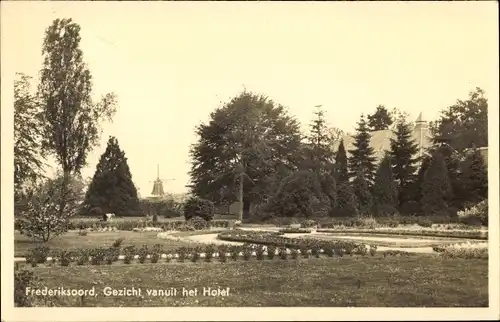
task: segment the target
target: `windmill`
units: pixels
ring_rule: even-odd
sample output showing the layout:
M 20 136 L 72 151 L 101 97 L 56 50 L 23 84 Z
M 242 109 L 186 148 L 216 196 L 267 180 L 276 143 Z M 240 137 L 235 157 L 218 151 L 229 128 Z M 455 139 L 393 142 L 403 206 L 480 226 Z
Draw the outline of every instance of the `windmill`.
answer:
M 157 179 L 153 181 L 150 181 L 150 183 L 153 182 L 153 189 L 151 193 L 152 196 L 156 198 L 160 198 L 164 196 L 165 194 L 163 186 L 163 182 L 171 181 L 176 180 L 172 178 L 168 179 L 160 179 L 159 170 L 159 165 L 157 165 Z

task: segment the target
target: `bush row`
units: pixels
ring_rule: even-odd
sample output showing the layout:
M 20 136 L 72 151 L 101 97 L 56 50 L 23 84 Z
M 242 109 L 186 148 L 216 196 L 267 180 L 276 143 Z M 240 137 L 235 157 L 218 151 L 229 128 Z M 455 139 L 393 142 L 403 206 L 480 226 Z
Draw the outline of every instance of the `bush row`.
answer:
M 282 228 L 284 229 L 280 229 L 279 232 L 284 233 L 290 234 L 297 233 L 311 233 L 312 230 L 311 229 L 303 228 Z
M 434 251 L 445 257 L 452 258 L 462 258 L 471 259 L 473 258 L 488 259 L 488 248 L 460 248 L 445 246 L 432 247 Z
M 304 228 L 309 228 L 317 226 L 323 228 L 331 228 L 336 226 L 357 227 L 365 226 L 396 227 L 403 225 L 418 225 L 424 227 L 430 227 L 434 224 L 444 224 L 457 223 L 459 222 L 458 217 L 454 216 L 399 216 L 377 217 L 330 217 L 307 218 L 291 217 L 283 217 L 261 218 L 256 216 L 248 220 L 249 223 L 263 223 L 272 224 L 278 226 L 287 226 L 293 224 L 299 224 Z
M 453 238 L 464 238 L 473 239 L 488 240 L 488 231 L 464 231 L 442 230 L 408 230 L 400 229 L 382 230 L 360 229 L 318 229 L 317 232 L 326 233 L 364 233 L 386 235 L 397 235 L 420 236 L 438 237 Z
M 252 257 L 261 260 L 265 258 L 272 259 L 277 256 L 283 259 L 290 257 L 295 259 L 301 256 L 305 259 L 311 256 L 318 257 L 322 254 L 332 257 L 336 255 L 340 256 L 349 255 L 375 255 L 376 251 L 375 245 L 369 248 L 362 244 L 346 243 L 307 245 L 293 245 L 296 247 L 288 247 L 283 244 L 269 244 L 265 246 L 261 244 L 246 243 L 242 245 L 220 245 L 210 244 L 205 247 L 182 247 L 167 253 L 162 250 L 162 245 L 158 244 L 150 248 L 146 244 L 140 248 L 129 246 L 122 249 L 114 246 L 107 248 L 80 249 L 75 251 L 57 250 L 51 250 L 45 246 L 32 249 L 25 261 L 33 267 L 47 263 L 68 266 L 73 263 L 77 265 L 110 265 L 121 260 L 126 264 L 130 264 L 135 260 L 139 263 L 157 263 L 161 260 L 168 262 L 172 261 L 181 262 L 188 260 L 195 262 L 201 259 L 208 262 L 215 258 L 222 262 L 226 262 L 228 258 L 235 260 L 241 257 L 246 260 Z
M 77 219 L 70 222 L 69 226 L 69 230 L 77 230 L 92 229 L 96 230 L 100 228 L 107 228 L 114 227 L 118 230 L 131 231 L 135 228 L 156 227 L 161 228 L 166 231 L 177 230 L 190 230 L 203 229 L 209 227 L 222 228 L 226 228 L 230 227 L 230 220 L 225 220 L 201 221 L 197 218 L 193 218 L 189 221 L 185 221 L 181 220 L 177 221 L 162 222 L 158 222 L 142 220 L 119 220 L 107 222 L 95 220 L 89 220 L 85 219 L 81 220 Z

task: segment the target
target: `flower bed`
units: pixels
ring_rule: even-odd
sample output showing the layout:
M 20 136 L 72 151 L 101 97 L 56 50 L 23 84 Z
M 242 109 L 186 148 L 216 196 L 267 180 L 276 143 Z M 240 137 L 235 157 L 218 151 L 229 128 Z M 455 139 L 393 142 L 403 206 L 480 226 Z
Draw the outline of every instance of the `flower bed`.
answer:
M 436 252 L 442 255 L 447 257 L 468 258 L 479 258 L 488 259 L 488 243 L 473 243 L 467 242 L 465 243 L 459 243 L 450 245 L 435 247 L 432 249 Z
M 333 251 L 341 256 L 344 254 L 365 254 L 369 251 L 365 243 L 356 243 L 348 241 L 334 241 L 314 239 L 298 238 L 287 238 L 273 232 L 247 231 L 229 231 L 218 234 L 218 239 L 229 241 L 234 241 L 279 247 L 285 247 L 293 249 L 314 249 L 326 251 Z M 370 250 L 374 247 L 370 245 Z
M 370 234 L 393 235 L 423 236 L 435 237 L 458 238 L 478 239 L 483 240 L 488 240 L 488 231 L 472 230 L 447 230 L 425 229 L 391 229 L 385 228 L 387 229 L 318 229 L 317 232 L 326 233 L 366 233 Z
M 283 228 L 285 229 L 281 229 L 278 231 L 285 234 L 304 233 L 311 233 L 312 231 L 311 229 L 299 228 Z
M 328 257 L 350 255 L 375 255 L 377 247 L 349 242 L 328 242 L 304 240 L 294 240 L 283 237 L 278 233 L 272 232 L 264 232 L 232 231 L 230 236 L 225 232 L 220 234 L 230 238 L 242 240 L 258 240 L 258 242 L 248 242 L 243 245 L 231 246 L 210 244 L 205 247 L 182 247 L 169 252 L 164 252 L 160 244 L 149 247 L 145 245 L 139 249 L 134 246 L 121 247 L 121 243 L 116 242 L 112 247 L 105 248 L 101 247 L 88 249 L 81 249 L 73 251 L 59 250 L 52 250 L 47 247 L 38 247 L 32 250 L 25 260 L 16 260 L 16 262 L 25 262 L 34 267 L 41 265 L 59 265 L 63 266 L 76 265 L 109 265 L 122 260 L 124 264 L 139 263 L 177 262 L 181 263 L 187 261 L 195 262 L 199 260 L 210 261 L 215 258 L 220 262 L 239 259 L 248 260 L 254 258 L 258 260 L 279 258 L 284 259 L 290 258 L 295 259 L 300 258 L 318 257 L 322 254 Z

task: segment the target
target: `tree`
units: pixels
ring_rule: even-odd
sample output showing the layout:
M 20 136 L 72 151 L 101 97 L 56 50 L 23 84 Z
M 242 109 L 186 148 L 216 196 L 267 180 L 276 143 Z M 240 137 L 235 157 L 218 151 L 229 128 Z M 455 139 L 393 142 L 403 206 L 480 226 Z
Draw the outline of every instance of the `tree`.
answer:
M 429 161 L 429 166 L 425 172 L 422 187 L 422 209 L 426 215 L 430 215 L 442 213 L 448 209 L 448 197 L 452 191 L 444 158 L 439 151 L 435 151 Z
M 401 206 L 406 202 L 413 199 L 413 196 L 411 191 L 412 185 L 416 178 L 417 167 L 419 161 L 416 155 L 418 151 L 418 146 L 412 138 L 412 128 L 404 119 L 400 119 L 397 123 L 395 130 L 393 132 L 395 137 L 390 139 L 390 155 L 392 162 L 392 171 L 398 184 L 398 194 L 399 196 L 398 205 Z
M 464 200 L 472 204 L 476 204 L 488 198 L 488 178 L 487 169 L 483 157 L 478 149 L 474 149 L 471 153 L 468 154 L 466 159 L 463 163 L 463 169 L 461 175 L 462 187 L 464 187 L 463 192 L 460 196 Z
M 336 192 L 336 186 L 334 162 L 334 156 L 335 154 L 333 149 L 334 143 L 331 128 L 328 127 L 324 116 L 324 111 L 320 108 L 315 113 L 315 118 L 310 126 L 310 130 L 305 147 L 307 163 L 305 164 L 311 166 L 311 170 L 314 171 L 319 181 L 322 188 L 322 192 L 329 198 L 331 210 L 335 207 L 337 197 Z
M 316 174 L 310 170 L 299 170 L 284 179 L 275 195 L 271 198 L 265 208 L 265 212 L 270 212 L 282 217 L 310 217 L 320 215 L 327 215 L 330 208 L 330 203 L 327 196 L 323 193 L 320 182 Z
M 344 183 L 349 181 L 348 164 L 348 160 L 343 140 L 341 140 L 336 153 L 335 160 L 335 169 L 336 167 L 335 174 L 335 178 L 338 184 Z
M 245 91 L 232 99 L 210 114 L 211 121 L 207 124 L 202 124 L 197 127 L 198 142 L 192 146 L 190 152 L 192 163 L 190 174 L 192 185 L 192 193 L 199 197 L 218 203 L 240 201 L 240 217 L 249 217 L 250 203 L 264 201 L 275 192 L 270 190 L 269 178 L 277 178 L 297 169 L 300 158 L 301 136 L 298 122 L 287 114 L 285 108 L 262 95 L 258 95 Z
M 117 139 L 111 136 L 108 141 L 107 147 L 105 151 L 101 156 L 96 168 L 94 175 L 85 196 L 84 206 L 84 210 L 91 213 L 95 212 L 100 213 L 114 213 L 120 215 L 136 215 L 140 209 L 140 204 L 137 194 L 137 190 L 132 180 L 132 178 L 125 154 L 120 148 Z M 98 209 L 101 211 L 94 211 Z
M 16 73 L 16 79 L 14 82 L 14 190 L 16 203 L 20 199 L 26 184 L 35 183 L 42 175 L 44 163 L 41 156 L 40 145 L 42 134 L 40 130 L 42 124 L 39 117 L 39 105 L 35 96 L 31 93 L 30 82 L 31 78 L 21 73 Z
M 358 210 L 358 204 L 352 187 L 350 182 L 346 181 L 339 184 L 337 191 L 337 203 L 334 212 L 331 214 L 336 217 L 350 217 L 357 216 L 359 211 Z
M 375 176 L 375 181 L 373 189 L 373 197 L 375 213 L 380 216 L 385 215 L 392 215 L 397 213 L 398 199 L 398 188 L 392 171 L 391 156 L 387 153 L 380 163 Z
M 356 198 L 359 211 L 362 215 L 366 215 L 370 214 L 373 209 L 373 198 L 370 187 L 370 183 L 365 179 L 363 170 L 362 172 L 360 169 L 358 173 L 352 182 L 353 191 Z
M 393 124 L 393 120 L 392 116 L 386 108 L 386 107 L 382 105 L 378 105 L 374 113 L 370 115 L 368 115 L 368 127 L 369 127 L 371 131 L 376 131 L 389 129 L 392 124 Z
M 430 128 L 435 141 L 446 138 L 453 149 L 459 152 L 461 152 L 468 148 L 479 147 L 484 147 L 488 146 L 488 118 L 487 114 L 488 108 L 488 101 L 482 89 L 476 87 L 475 91 L 469 92 L 469 97 L 466 101 L 457 100 L 457 103 L 442 111 L 440 117 L 437 121 L 430 124 Z
M 98 143 L 101 131 L 99 125 L 106 118 L 111 119 L 115 111 L 115 98 L 113 94 L 106 94 L 99 103 L 95 104 L 91 100 L 92 86 L 92 80 L 90 72 L 83 60 L 83 51 L 79 48 L 80 42 L 80 26 L 69 19 L 56 19 L 46 31 L 42 49 L 43 65 L 40 74 L 40 84 L 38 90 L 41 106 L 41 113 L 43 124 L 42 131 L 43 135 L 42 146 L 45 153 L 54 155 L 61 168 L 63 175 L 60 189 L 65 190 L 71 174 L 78 173 L 86 163 L 87 154 Z M 65 210 L 66 200 L 62 199 L 58 208 L 61 218 Z M 60 196 L 67 196 L 63 191 Z
M 370 145 L 371 134 L 369 133 L 365 118 L 362 115 L 357 127 L 355 136 L 354 149 L 349 150 L 350 156 L 348 159 L 350 174 L 350 178 L 356 178 L 359 174 L 363 173 L 363 180 L 366 179 L 369 186 L 373 183 L 373 179 L 376 166 L 375 164 L 374 149 Z
M 58 173 L 55 178 L 49 178 L 35 184 L 33 188 L 28 190 L 26 197 L 26 203 L 22 209 L 19 221 L 20 233 L 39 241 L 45 242 L 67 231 L 70 218 L 78 212 L 79 202 L 82 195 L 82 186 L 78 184 L 78 178 L 71 177 L 64 179 L 62 174 Z M 65 209 L 61 217 L 59 208 L 61 199 L 66 200 Z M 63 180 L 67 180 L 67 189 L 61 191 L 60 187 Z M 63 196 L 59 195 L 62 193 L 66 194 Z

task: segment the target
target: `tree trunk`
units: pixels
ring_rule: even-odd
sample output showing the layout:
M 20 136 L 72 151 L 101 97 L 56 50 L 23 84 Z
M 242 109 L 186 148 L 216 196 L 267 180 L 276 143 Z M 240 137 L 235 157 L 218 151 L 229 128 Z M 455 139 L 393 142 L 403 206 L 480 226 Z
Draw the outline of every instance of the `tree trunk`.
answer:
M 243 198 L 243 218 L 246 220 L 250 218 L 250 206 L 251 204 L 249 199 L 244 197 Z
M 242 221 L 243 219 L 244 207 L 243 203 L 244 185 L 244 173 L 243 170 L 240 174 L 239 179 L 239 193 L 238 197 L 239 201 L 239 220 Z

